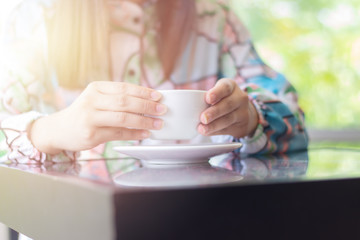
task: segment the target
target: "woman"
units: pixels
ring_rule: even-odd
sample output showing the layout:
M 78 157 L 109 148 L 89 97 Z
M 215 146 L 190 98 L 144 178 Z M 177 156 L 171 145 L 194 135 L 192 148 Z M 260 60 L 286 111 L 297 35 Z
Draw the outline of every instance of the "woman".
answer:
M 27 0 L 22 3 L 15 12 L 5 37 L 5 43 L 9 52 L 5 64 L 1 87 L 1 101 L 2 159 L 21 162 L 50 160 L 77 159 L 80 152 L 88 157 L 96 155 L 109 156 L 113 145 L 121 144 L 123 140 L 142 140 L 148 138 L 149 130 L 162 128 L 162 120 L 146 117 L 146 115 L 160 116 L 166 112 L 166 107 L 159 103 L 161 96 L 155 89 L 186 89 L 190 88 L 207 90 L 206 100 L 211 106 L 202 113 L 198 131 L 202 136 L 213 136 L 213 141 L 240 141 L 244 144 L 240 151 L 251 154 L 256 153 L 281 152 L 306 148 L 308 140 L 304 125 L 303 113 L 298 106 L 295 90 L 282 75 L 275 72 L 263 63 L 255 51 L 248 32 L 223 1 L 217 0 L 143 0 L 121 1 L 102 0 L 82 1 L 60 0 Z

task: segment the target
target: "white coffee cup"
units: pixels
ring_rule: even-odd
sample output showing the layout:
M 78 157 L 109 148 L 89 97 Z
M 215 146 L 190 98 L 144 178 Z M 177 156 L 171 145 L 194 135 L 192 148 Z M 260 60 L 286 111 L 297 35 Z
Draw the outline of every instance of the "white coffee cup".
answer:
M 160 102 L 167 106 L 167 111 L 164 115 L 160 117 L 164 122 L 163 128 L 159 130 L 152 130 L 150 138 L 156 140 L 190 140 L 198 135 L 197 127 L 200 122 L 200 115 L 208 106 L 205 100 L 206 91 L 198 90 L 158 90 L 162 95 Z

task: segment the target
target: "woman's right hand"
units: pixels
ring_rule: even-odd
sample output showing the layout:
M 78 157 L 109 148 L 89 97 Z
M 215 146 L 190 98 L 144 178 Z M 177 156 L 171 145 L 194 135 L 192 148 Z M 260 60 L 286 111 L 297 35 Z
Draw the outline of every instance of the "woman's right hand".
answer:
M 36 120 L 31 127 L 29 136 L 34 146 L 40 151 L 51 154 L 56 154 L 64 150 L 77 151 L 90 149 L 108 141 L 117 140 L 140 140 L 149 137 L 149 130 L 161 129 L 163 123 L 161 119 L 149 117 L 146 115 L 160 116 L 164 114 L 167 110 L 163 104 L 157 103 L 161 98 L 161 94 L 155 90 L 127 83 L 113 82 L 104 82 L 99 81 L 88 84 L 88 86 L 74 102 L 67 108 L 51 115 Z

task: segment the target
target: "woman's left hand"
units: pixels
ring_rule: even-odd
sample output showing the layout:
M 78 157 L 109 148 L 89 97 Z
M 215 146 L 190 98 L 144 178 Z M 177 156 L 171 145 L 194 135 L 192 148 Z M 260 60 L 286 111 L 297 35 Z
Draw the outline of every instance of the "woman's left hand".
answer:
M 200 118 L 201 122 L 198 127 L 198 131 L 203 135 L 207 136 L 218 135 L 231 135 L 237 138 L 239 138 L 252 135 L 256 129 L 258 122 L 258 115 L 254 106 L 249 99 L 247 93 L 241 90 L 234 80 L 225 78 L 219 80 L 213 88 L 206 93 L 206 102 L 211 106 L 203 112 Z

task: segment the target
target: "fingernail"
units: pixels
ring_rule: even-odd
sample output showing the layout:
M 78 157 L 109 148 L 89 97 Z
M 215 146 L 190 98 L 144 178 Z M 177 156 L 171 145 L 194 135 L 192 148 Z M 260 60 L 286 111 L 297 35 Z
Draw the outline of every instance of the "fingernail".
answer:
M 205 124 L 208 124 L 209 120 L 209 116 L 206 114 L 202 114 L 201 117 L 201 122 Z
M 163 125 L 163 121 L 161 119 L 158 119 L 154 120 L 153 126 L 157 129 L 161 129 Z
M 200 125 L 199 128 L 199 132 L 202 134 L 206 134 L 207 130 L 207 127 L 203 125 Z
M 167 108 L 165 108 L 167 107 L 162 104 L 157 104 L 156 107 L 156 111 L 159 113 L 165 113 Z
M 216 97 L 215 94 L 208 94 L 207 97 L 207 101 L 210 105 L 211 104 L 215 101 Z
M 154 100 L 159 100 L 161 98 L 161 94 L 159 92 L 155 91 L 154 90 L 151 94 L 151 98 Z

